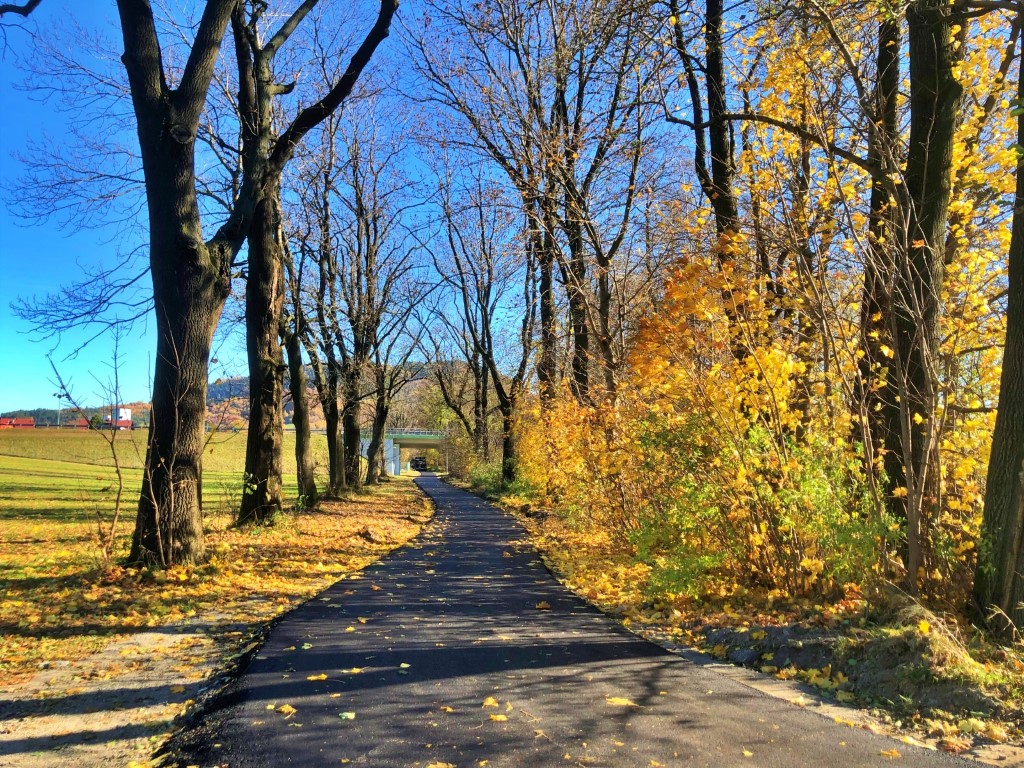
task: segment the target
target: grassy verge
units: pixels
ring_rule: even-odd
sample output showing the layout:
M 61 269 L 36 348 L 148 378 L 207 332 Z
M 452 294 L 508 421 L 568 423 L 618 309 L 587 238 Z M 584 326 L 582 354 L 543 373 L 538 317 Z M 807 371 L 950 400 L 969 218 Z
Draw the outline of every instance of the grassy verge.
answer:
M 345 572 L 361 568 L 415 535 L 430 515 L 426 500 L 409 480 L 398 479 L 348 501 L 325 504 L 319 510 L 286 514 L 274 528 L 239 530 L 231 527 L 234 494 L 240 472 L 226 470 L 232 459 L 205 471 L 208 562 L 197 568 L 176 568 L 160 573 L 100 565 L 97 522 L 112 514 L 114 474 L 98 454 L 94 464 L 0 455 L 0 684 L 14 683 L 51 662 L 82 658 L 115 637 L 151 627 L 203 619 L 215 634 L 218 626 L 262 623 L 336 580 Z M 134 518 L 132 503 L 141 484 L 141 469 L 127 470 L 126 507 L 119 528 L 115 560 L 126 553 Z M 82 454 L 89 443 L 70 442 L 65 450 Z M 225 455 L 236 448 L 214 445 Z M 38 439 L 31 444 L 40 450 L 46 444 Z
M 912 734 L 906 738 L 956 753 L 976 751 L 988 744 L 1024 744 L 1024 647 L 1007 648 L 993 644 L 969 624 L 953 616 L 937 616 L 890 587 L 862 591 L 851 584 L 842 598 L 831 602 L 783 600 L 734 588 L 697 599 L 667 593 L 652 583 L 650 567 L 600 527 L 566 517 L 555 510 L 533 508 L 531 497 L 493 483 L 485 471 L 465 484 L 517 515 L 550 566 L 573 591 L 634 629 L 663 642 L 697 648 L 721 660 L 748 667 L 766 675 L 801 683 L 825 700 L 866 709 L 882 721 Z

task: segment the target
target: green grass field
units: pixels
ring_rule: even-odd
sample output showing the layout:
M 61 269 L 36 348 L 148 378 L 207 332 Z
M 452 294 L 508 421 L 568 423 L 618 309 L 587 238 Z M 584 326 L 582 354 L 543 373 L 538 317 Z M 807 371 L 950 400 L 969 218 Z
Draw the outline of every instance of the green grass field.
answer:
M 70 570 L 99 566 L 98 523 L 111 520 L 115 507 L 117 479 L 108 445 L 98 433 L 40 429 L 0 431 L 0 588 L 13 579 L 65 577 Z M 208 528 L 217 529 L 229 525 L 240 501 L 245 449 L 245 433 L 214 433 L 205 451 L 203 484 L 204 512 Z M 146 431 L 116 433 L 115 444 L 124 482 L 114 559 L 127 554 L 142 477 Z M 287 501 L 297 497 L 294 454 L 294 434 L 285 434 L 284 487 Z M 323 436 L 314 436 L 317 464 L 325 464 L 326 444 Z
M 25 430 L 0 430 L 0 455 L 13 456 L 107 466 L 112 466 L 110 451 L 102 433 L 85 430 L 29 429 Z M 215 472 L 241 472 L 244 465 L 246 432 L 221 431 L 209 433 L 204 458 L 204 470 Z M 113 433 L 120 463 L 125 468 L 143 468 L 147 434 L 146 429 Z M 294 432 L 286 431 L 284 435 L 284 473 L 294 473 L 294 455 L 295 439 Z M 326 439 L 324 435 L 313 434 L 314 457 L 318 461 L 326 461 Z
M 246 597 L 258 582 L 272 608 L 277 600 L 309 595 L 329 583 L 330 573 L 363 565 L 374 557 L 374 546 L 353 535 L 369 526 L 393 531 L 396 543 L 414 535 L 420 524 L 409 517 L 423 512 L 422 499 L 410 482 L 396 482 L 320 509 L 286 515 L 271 529 L 237 529 L 232 526 L 240 500 L 245 448 L 245 433 L 215 433 L 206 448 L 203 479 L 204 525 L 210 561 L 197 569 L 172 569 L 170 575 L 158 578 L 118 566 L 128 552 L 142 480 L 146 432 L 118 433 L 116 443 L 125 484 L 111 565 L 102 562 L 100 524 L 107 531 L 114 514 L 117 479 L 109 449 L 99 433 L 42 430 L 0 430 L 0 680 L 29 673 L 42 661 L 80 657 L 99 648 L 111 635 L 194 615 L 200 605 L 220 607 L 223 600 Z M 284 479 L 286 503 L 298 495 L 294 473 L 294 434 L 285 434 Z M 326 440 L 315 435 L 317 464 L 325 466 Z

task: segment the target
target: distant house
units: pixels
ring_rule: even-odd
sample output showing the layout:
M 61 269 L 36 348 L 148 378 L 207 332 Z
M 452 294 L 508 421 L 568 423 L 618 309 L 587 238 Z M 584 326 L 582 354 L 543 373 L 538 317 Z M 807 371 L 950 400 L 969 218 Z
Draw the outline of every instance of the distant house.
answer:
M 121 407 L 117 407 L 117 415 L 116 419 L 109 415 L 104 418 L 103 426 L 108 429 L 125 430 L 131 430 L 133 427 L 132 416 L 132 412 L 130 408 Z
M 31 429 L 35 427 L 35 422 L 33 417 L 0 417 L 0 429 Z

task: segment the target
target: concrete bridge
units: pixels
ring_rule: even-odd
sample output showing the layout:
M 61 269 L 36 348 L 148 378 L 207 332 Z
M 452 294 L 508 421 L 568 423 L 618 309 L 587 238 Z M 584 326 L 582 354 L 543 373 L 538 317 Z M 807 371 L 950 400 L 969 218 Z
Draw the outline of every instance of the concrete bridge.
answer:
M 395 475 L 401 474 L 402 465 L 401 460 L 401 448 L 418 449 L 436 448 L 444 438 L 444 431 L 412 428 L 385 429 L 383 452 L 384 456 L 385 470 L 388 474 Z M 367 429 L 362 431 L 360 453 L 365 458 L 367 454 L 371 437 L 371 431 Z

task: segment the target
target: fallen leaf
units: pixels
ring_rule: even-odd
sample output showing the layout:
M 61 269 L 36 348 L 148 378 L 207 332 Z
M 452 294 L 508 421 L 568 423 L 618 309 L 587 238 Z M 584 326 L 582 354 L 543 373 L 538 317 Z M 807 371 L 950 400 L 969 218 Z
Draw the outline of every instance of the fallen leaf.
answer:
M 889 750 L 883 750 L 879 753 L 883 756 L 888 757 L 892 759 L 897 759 L 901 757 L 900 752 L 894 748 Z
M 630 699 L 621 697 L 606 697 L 606 703 L 610 705 L 619 706 L 636 707 L 638 705 Z
M 326 680 L 328 676 L 324 673 L 316 675 L 310 675 L 305 678 L 309 681 L 319 681 Z
M 184 693 L 186 690 L 186 685 L 177 684 L 175 685 L 171 685 L 169 689 L 171 693 L 178 694 Z
M 536 605 L 537 610 L 550 610 L 551 608 L 550 604 L 546 601 L 541 600 Z
M 503 722 L 508 720 L 507 716 L 503 714 L 490 714 L 490 720 L 498 722 Z
M 497 700 L 493 697 L 489 696 L 483 702 L 482 707 L 486 708 L 487 707 L 498 707 L 499 705 Z
M 753 756 L 753 752 L 747 749 L 743 749 L 742 752 L 743 756 L 748 758 Z
M 276 708 L 276 711 L 286 716 L 285 718 L 293 716 L 297 710 L 292 705 L 285 703 Z
M 349 711 L 350 712 L 343 712 L 339 713 L 338 717 L 343 720 L 354 720 L 357 713 Z

